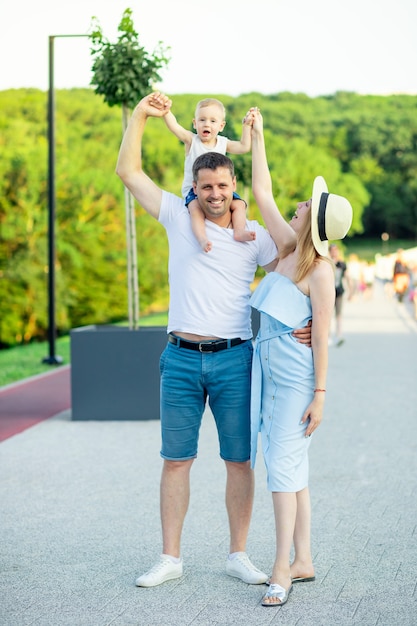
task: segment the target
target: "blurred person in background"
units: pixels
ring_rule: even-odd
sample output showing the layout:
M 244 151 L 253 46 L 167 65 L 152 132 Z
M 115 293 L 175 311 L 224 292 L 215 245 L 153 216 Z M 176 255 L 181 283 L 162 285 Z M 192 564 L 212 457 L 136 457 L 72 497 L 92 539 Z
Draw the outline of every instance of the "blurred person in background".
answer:
M 396 295 L 399 302 L 403 302 L 404 295 L 405 295 L 409 287 L 410 281 L 410 271 L 405 260 L 404 255 L 402 249 L 398 249 L 396 259 L 394 265 L 393 275 L 393 279 L 394 291 Z
M 357 254 L 353 253 L 349 255 L 347 263 L 348 292 L 348 300 L 354 300 L 361 290 L 362 274 L 361 264 Z
M 334 338 L 330 337 L 329 341 L 329 345 L 335 345 L 339 347 L 344 343 L 344 339 L 342 335 L 342 316 L 343 302 L 345 290 L 345 285 L 347 266 L 343 259 L 339 246 L 336 244 L 331 244 L 329 247 L 329 254 L 334 264 L 335 274 L 335 315 Z

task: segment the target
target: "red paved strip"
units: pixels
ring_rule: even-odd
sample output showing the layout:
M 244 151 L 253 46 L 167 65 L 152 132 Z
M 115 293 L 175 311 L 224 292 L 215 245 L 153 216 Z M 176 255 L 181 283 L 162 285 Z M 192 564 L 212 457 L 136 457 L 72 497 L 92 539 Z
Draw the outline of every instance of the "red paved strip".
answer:
M 70 365 L 61 366 L 55 370 L 33 378 L 27 379 L 13 385 L 0 388 L 0 442 L 21 432 L 34 425 L 59 413 L 71 407 L 71 396 Z

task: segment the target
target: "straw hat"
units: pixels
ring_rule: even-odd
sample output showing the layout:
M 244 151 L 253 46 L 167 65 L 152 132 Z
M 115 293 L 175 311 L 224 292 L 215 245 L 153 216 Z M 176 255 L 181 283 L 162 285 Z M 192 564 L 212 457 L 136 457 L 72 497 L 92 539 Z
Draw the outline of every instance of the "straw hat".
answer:
M 343 239 L 351 227 L 353 213 L 351 205 L 346 198 L 328 192 L 327 184 L 322 176 L 315 177 L 313 185 L 311 215 L 312 220 L 311 225 L 312 238 L 315 249 L 323 256 L 327 256 L 328 252 L 328 241 Z

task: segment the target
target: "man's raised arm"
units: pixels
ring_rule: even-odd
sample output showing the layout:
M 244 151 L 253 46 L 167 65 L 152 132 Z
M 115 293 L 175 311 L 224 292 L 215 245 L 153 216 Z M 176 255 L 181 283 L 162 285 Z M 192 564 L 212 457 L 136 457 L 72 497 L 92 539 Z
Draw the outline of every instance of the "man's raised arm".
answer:
M 163 94 L 156 92 L 143 98 L 134 109 L 122 141 L 116 167 L 116 173 L 140 204 L 149 214 L 158 219 L 162 195 L 162 191 L 145 173 L 142 168 L 142 139 L 146 123 L 148 117 L 163 117 L 170 110 L 171 100 Z

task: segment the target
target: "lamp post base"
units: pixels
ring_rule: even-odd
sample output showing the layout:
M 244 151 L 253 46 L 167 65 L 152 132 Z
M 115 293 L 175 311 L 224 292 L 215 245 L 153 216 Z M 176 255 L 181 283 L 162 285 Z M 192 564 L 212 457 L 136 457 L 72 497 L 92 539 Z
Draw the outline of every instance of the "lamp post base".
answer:
M 63 358 L 57 355 L 53 356 L 45 357 L 46 358 L 42 359 L 42 363 L 50 365 L 58 365 L 63 364 Z

